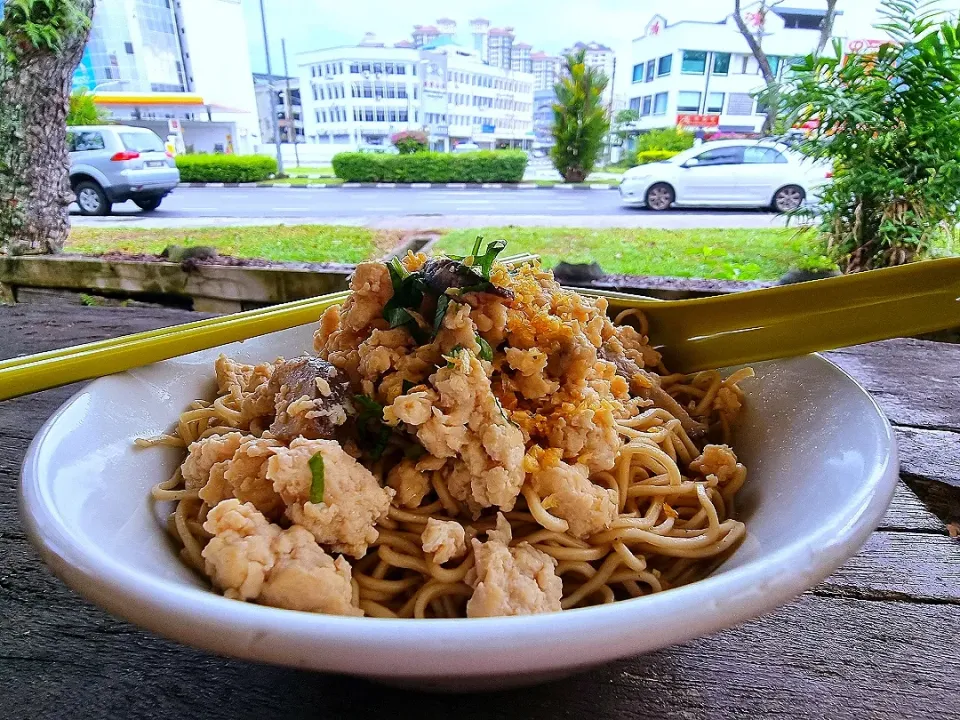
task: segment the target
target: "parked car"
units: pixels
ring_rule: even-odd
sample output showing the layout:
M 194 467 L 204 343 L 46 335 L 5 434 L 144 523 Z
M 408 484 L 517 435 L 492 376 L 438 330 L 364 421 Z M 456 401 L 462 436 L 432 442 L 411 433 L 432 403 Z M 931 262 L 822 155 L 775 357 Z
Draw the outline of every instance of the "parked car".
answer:
M 452 150 L 453 153 L 458 153 L 475 152 L 481 150 L 480 146 L 475 143 L 471 142 L 461 142 L 455 146 Z
M 661 212 L 673 206 L 752 207 L 771 207 L 778 212 L 787 212 L 816 201 L 820 189 L 833 176 L 829 165 L 815 162 L 780 143 L 750 140 L 725 140 L 706 143 L 678 154 L 669 160 L 637 166 L 626 171 L 620 186 L 621 201 L 626 205 L 643 206 Z
M 173 156 L 166 151 L 163 141 L 152 131 L 146 128 L 118 125 L 72 126 L 66 130 L 70 162 L 70 182 L 81 213 L 85 215 L 106 215 L 112 210 L 112 204 L 132 200 L 144 211 L 154 211 L 161 203 L 162 199 L 176 187 L 181 178 Z

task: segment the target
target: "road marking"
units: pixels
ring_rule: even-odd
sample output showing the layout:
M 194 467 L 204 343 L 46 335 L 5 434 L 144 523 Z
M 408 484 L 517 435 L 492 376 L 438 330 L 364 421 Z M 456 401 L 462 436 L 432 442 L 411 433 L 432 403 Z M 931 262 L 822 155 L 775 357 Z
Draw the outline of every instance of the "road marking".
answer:
M 378 188 L 394 188 L 396 187 L 396 183 L 390 182 L 380 182 L 376 184 L 377 189 Z
M 573 190 L 575 186 L 571 184 L 558 184 L 552 187 L 555 189 L 569 190 Z
M 466 183 L 447 183 L 446 186 L 448 188 L 466 189 Z
M 501 183 L 484 183 L 480 186 L 485 189 L 500 189 L 503 187 Z
M 521 184 L 516 187 L 519 189 L 536 189 L 538 186 L 535 184 Z
M 360 188 L 361 184 L 358 182 L 350 182 L 348 183 L 343 183 L 340 187 L 347 188 Z
M 267 187 L 278 188 L 287 188 L 291 187 L 291 183 L 276 183 L 269 186 Z
M 411 188 L 423 189 L 432 187 L 432 183 L 426 182 L 418 182 L 412 183 L 410 185 Z

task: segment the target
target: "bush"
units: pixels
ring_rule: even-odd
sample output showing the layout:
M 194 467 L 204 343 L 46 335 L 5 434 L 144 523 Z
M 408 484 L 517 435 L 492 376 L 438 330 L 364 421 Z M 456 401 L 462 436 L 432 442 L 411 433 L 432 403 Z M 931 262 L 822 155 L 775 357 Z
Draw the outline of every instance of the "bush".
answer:
M 255 182 L 265 180 L 278 172 L 277 162 L 274 158 L 258 155 L 191 154 L 177 156 L 176 161 L 183 182 Z
M 671 158 L 678 154 L 678 151 L 662 150 L 648 150 L 635 153 L 631 156 L 631 166 L 641 165 L 663 161 Z
M 921 258 L 938 244 L 949 244 L 956 235 L 957 199 L 960 195 L 960 36 L 954 23 L 934 21 L 920 0 L 883 0 L 880 13 L 885 22 L 878 27 L 894 39 L 870 54 L 807 56 L 778 90 L 783 115 L 796 125 L 817 120 L 817 132 L 799 148 L 814 160 L 831 163 L 834 180 L 821 191 L 819 217 L 808 213 L 827 242 L 828 253 L 847 273 L 900 264 Z
M 95 125 L 102 124 L 106 118 L 106 114 L 94 103 L 93 96 L 82 89 L 81 91 L 72 93 L 69 99 L 69 107 L 66 122 L 66 126 L 89 125 Z
M 637 137 L 636 151 L 640 152 L 656 150 L 679 152 L 693 147 L 694 141 L 694 136 L 691 132 L 682 131 L 676 128 L 664 128 L 652 130 Z
M 334 156 L 332 163 L 335 175 L 347 182 L 429 182 L 434 183 L 457 182 L 475 183 L 492 182 L 518 182 L 522 180 L 527 161 L 527 155 L 520 151 L 480 151 L 467 153 L 452 154 L 433 152 L 422 152 L 400 155 L 392 155 L 357 153 L 341 153 Z
M 400 154 L 409 154 L 417 152 L 422 152 L 428 150 L 428 136 L 422 131 L 402 131 L 391 136 L 391 142 L 398 150 Z

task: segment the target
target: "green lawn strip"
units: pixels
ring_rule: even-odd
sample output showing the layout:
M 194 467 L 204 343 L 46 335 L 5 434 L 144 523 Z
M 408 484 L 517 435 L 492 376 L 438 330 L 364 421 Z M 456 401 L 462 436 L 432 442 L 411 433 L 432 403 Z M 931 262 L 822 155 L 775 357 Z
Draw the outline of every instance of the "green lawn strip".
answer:
M 317 177 L 301 178 L 291 177 L 264 181 L 260 184 L 266 184 L 271 185 L 275 184 L 286 185 L 341 185 L 344 181 L 338 178 L 332 177 Z
M 356 227 L 312 225 L 287 226 L 286 225 L 214 228 L 143 229 L 78 227 L 72 229 L 64 252 L 98 255 L 113 251 L 135 253 L 158 254 L 168 245 L 194 246 L 201 245 L 215 247 L 220 254 L 279 261 L 356 263 L 382 256 L 401 240 L 400 234 Z
M 508 240 L 507 253 L 531 252 L 539 254 L 548 267 L 562 260 L 569 262 L 598 262 L 606 273 L 749 280 L 774 280 L 792 268 L 805 264 L 819 255 L 813 235 L 798 236 L 795 229 L 690 229 L 684 230 L 628 229 L 533 228 L 509 226 L 449 231 L 434 248 L 459 255 L 468 252 L 475 238 L 481 234 L 486 240 L 503 239 Z
M 615 186 L 620 183 L 620 178 L 603 178 L 601 179 L 589 179 L 585 182 L 581 183 L 567 183 L 562 180 L 534 180 L 532 182 L 541 187 L 553 187 L 559 185 L 589 186 L 593 184 L 602 184 Z
M 295 167 L 286 167 L 285 172 L 289 175 L 293 176 L 300 175 L 304 175 L 320 177 L 335 177 L 332 166 L 299 166 Z

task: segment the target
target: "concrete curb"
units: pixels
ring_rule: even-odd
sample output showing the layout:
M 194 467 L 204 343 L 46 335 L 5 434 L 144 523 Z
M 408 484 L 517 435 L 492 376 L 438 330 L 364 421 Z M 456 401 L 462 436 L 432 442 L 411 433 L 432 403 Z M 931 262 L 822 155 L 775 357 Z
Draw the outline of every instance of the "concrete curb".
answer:
M 178 185 L 182 188 L 265 188 L 352 189 L 444 189 L 501 190 L 556 189 L 576 191 L 617 190 L 619 186 L 600 183 L 540 185 L 528 182 L 520 183 L 392 183 L 388 182 L 327 184 L 321 183 L 294 184 L 285 182 L 277 183 L 260 182 L 256 183 L 219 183 L 185 182 Z

